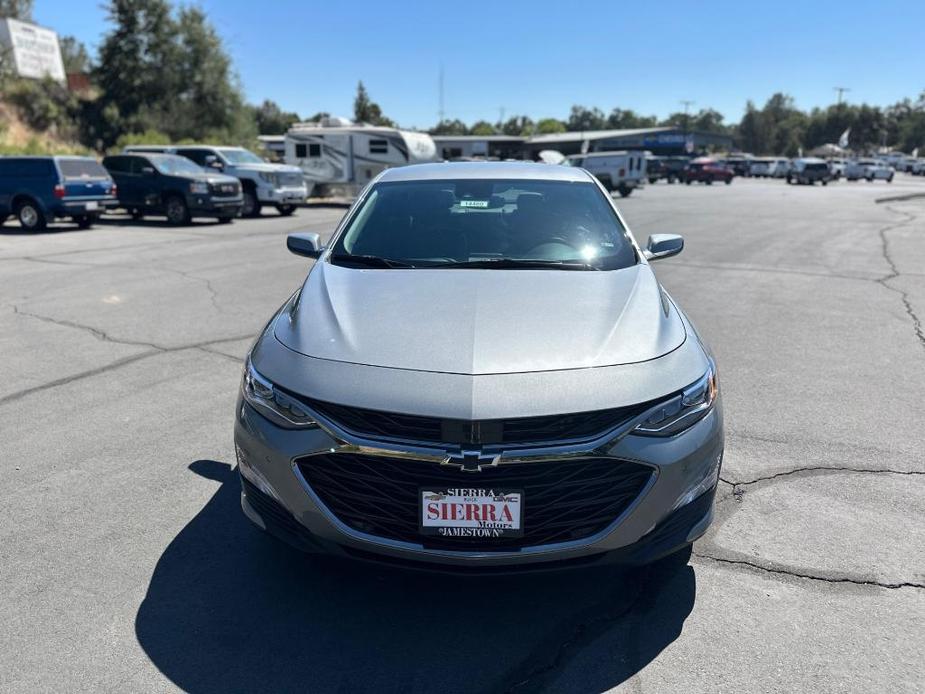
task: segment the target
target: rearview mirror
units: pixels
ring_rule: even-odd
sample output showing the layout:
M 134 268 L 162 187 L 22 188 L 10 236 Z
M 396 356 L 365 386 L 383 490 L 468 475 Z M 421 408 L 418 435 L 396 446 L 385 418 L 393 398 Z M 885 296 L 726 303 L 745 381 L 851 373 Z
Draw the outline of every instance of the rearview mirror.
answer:
M 682 236 L 674 234 L 654 234 L 649 236 L 646 248 L 644 252 L 646 259 L 651 261 L 665 258 L 677 255 L 684 249 L 684 240 Z
M 319 233 L 311 232 L 300 232 L 287 235 L 287 249 L 294 254 L 306 257 L 317 259 L 325 249 L 321 246 Z

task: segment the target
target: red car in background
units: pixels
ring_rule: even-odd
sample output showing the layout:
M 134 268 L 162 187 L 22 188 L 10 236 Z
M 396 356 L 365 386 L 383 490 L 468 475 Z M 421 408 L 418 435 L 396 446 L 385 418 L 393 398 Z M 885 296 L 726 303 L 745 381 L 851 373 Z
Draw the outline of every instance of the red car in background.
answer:
M 729 185 L 735 175 L 733 170 L 711 158 L 707 157 L 699 157 L 691 161 L 681 173 L 681 179 L 684 183 L 689 184 L 695 181 L 705 183 L 709 185 L 716 181 L 721 181 Z

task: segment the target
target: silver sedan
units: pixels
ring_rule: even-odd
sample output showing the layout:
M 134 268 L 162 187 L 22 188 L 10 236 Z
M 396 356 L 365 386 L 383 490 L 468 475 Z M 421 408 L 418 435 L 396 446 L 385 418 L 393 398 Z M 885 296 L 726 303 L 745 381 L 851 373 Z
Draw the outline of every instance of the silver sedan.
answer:
M 649 263 L 681 252 L 684 240 L 674 235 L 654 235 L 642 250 L 605 190 L 586 170 L 526 163 L 442 163 L 387 169 L 359 196 L 324 249 L 317 234 L 292 234 L 287 241 L 290 251 L 315 260 L 302 287 L 274 315 L 248 355 L 234 426 L 244 513 L 261 528 L 304 550 L 425 569 L 498 570 L 584 566 L 608 562 L 645 563 L 685 549 L 708 528 L 724 449 L 722 412 L 714 359 L 684 313 L 660 285 Z

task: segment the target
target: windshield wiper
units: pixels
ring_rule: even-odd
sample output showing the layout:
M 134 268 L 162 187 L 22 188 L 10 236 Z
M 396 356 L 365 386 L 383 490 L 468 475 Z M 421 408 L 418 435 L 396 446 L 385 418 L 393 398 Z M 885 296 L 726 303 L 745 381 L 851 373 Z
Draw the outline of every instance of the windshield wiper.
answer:
M 331 255 L 330 260 L 335 263 L 351 263 L 362 266 L 393 269 L 398 268 L 415 268 L 413 264 L 404 261 L 380 257 L 373 255 L 358 255 L 339 253 Z
M 443 268 L 504 269 L 545 269 L 568 270 L 599 270 L 602 269 L 590 263 L 582 261 L 539 259 L 493 258 L 436 264 L 428 267 Z

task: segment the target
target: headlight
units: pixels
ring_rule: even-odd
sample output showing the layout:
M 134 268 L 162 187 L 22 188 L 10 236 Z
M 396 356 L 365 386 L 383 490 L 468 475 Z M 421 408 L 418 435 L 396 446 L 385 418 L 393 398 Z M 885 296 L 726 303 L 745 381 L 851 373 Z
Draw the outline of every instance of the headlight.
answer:
M 261 179 L 270 184 L 274 186 L 278 184 L 278 178 L 275 173 L 267 172 L 260 172 L 259 175 Z
M 677 395 L 660 404 L 656 410 L 643 422 L 635 428 L 634 433 L 651 436 L 671 436 L 688 428 L 708 414 L 713 407 L 718 391 L 715 366 L 712 362 L 704 376 Z
M 242 386 L 242 393 L 245 400 L 273 423 L 285 428 L 302 428 L 316 426 L 315 421 L 305 408 L 296 400 L 276 387 L 273 383 L 259 373 L 248 358 L 246 362 Z
M 209 194 L 209 187 L 208 183 L 204 182 L 190 182 L 190 192 L 194 194 Z

